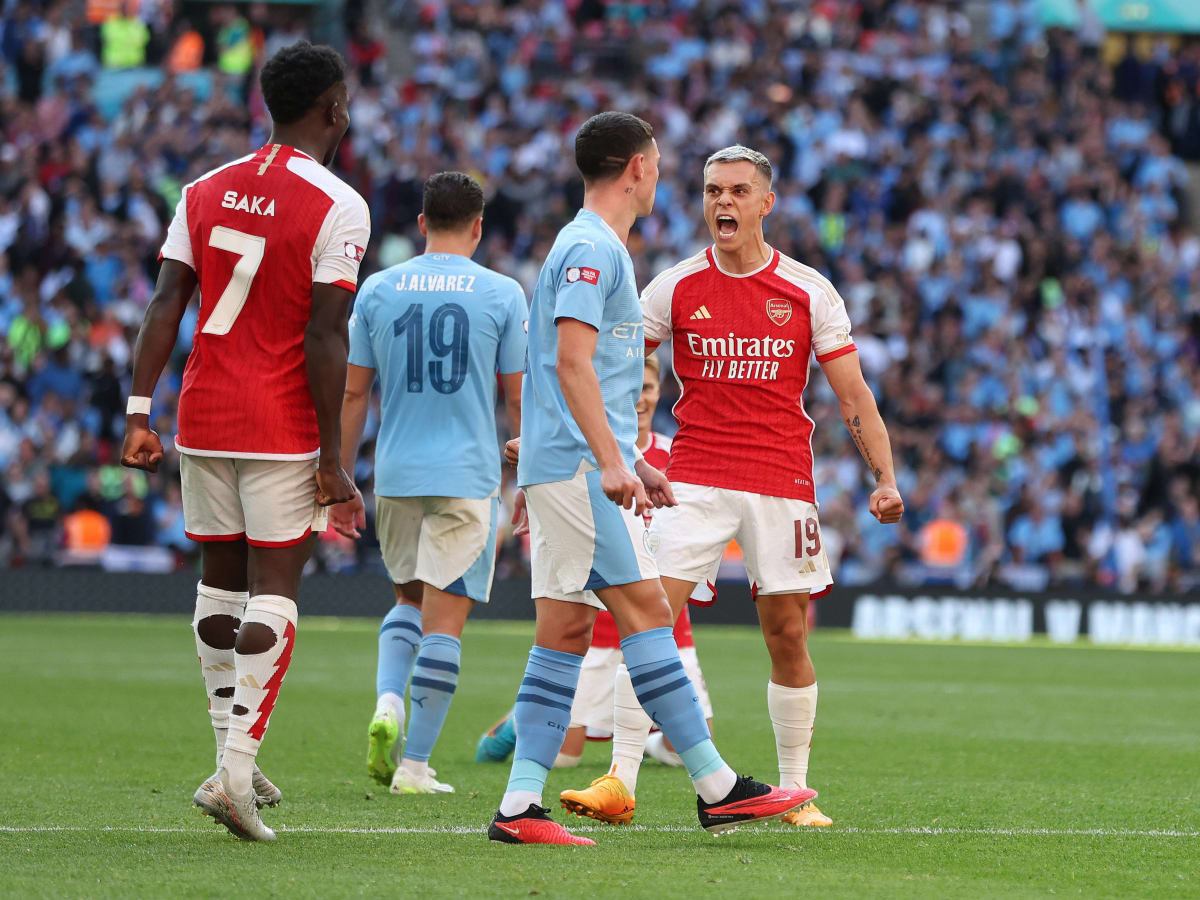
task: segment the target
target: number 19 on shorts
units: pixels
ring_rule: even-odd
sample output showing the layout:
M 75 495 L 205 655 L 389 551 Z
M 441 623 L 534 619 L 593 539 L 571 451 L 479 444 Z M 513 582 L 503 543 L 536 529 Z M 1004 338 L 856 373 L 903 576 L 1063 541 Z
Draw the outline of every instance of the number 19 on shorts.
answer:
M 795 537 L 795 558 L 800 559 L 819 557 L 821 550 L 821 538 L 818 520 L 815 516 L 810 516 L 803 519 L 799 519 L 794 521 Z

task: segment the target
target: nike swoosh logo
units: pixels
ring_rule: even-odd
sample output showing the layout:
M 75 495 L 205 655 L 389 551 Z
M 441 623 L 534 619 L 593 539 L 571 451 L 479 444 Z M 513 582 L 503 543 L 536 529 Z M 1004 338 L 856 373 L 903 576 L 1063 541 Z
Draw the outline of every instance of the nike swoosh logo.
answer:
M 497 827 L 513 836 L 519 836 L 519 829 L 513 826 L 504 823 L 496 822 Z

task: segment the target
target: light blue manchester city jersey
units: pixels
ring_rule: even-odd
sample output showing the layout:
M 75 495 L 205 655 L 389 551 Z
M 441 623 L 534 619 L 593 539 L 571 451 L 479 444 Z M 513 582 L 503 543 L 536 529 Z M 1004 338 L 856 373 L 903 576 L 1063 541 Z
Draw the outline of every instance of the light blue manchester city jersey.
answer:
M 597 462 L 565 401 L 557 377 L 557 319 L 574 318 L 597 328 L 598 340 L 592 360 L 598 376 L 607 418 L 629 467 L 633 469 L 637 424 L 635 405 L 643 383 L 644 343 L 641 313 L 631 257 L 612 229 L 597 214 L 583 210 L 560 232 L 544 264 L 534 292 L 529 321 L 529 351 L 522 397 L 522 441 L 517 480 L 523 486 L 571 479 L 584 461 L 594 468 Z
M 376 449 L 375 493 L 389 497 L 438 496 L 465 498 L 487 498 L 500 485 L 500 461 L 495 422 L 497 375 L 521 372 L 525 364 L 527 306 L 521 285 L 458 254 L 424 254 L 371 276 L 361 287 L 350 322 L 349 363 L 377 370 L 382 393 L 382 415 Z

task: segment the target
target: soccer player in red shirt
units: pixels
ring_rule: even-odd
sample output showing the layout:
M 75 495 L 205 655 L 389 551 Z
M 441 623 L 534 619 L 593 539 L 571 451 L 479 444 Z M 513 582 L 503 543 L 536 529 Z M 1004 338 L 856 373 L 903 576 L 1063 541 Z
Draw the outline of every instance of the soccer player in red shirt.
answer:
M 163 446 L 150 424 L 151 395 L 173 348 L 185 309 L 199 286 L 200 310 L 179 401 L 177 434 L 186 532 L 202 544 L 202 571 L 193 623 L 217 744 L 217 772 L 197 789 L 193 802 L 243 840 L 273 840 L 275 834 L 261 822 L 257 806 L 277 804 L 281 795 L 254 764 L 293 652 L 299 582 L 319 530 L 325 530 L 326 506 L 354 498 L 355 487 L 340 463 L 340 414 L 347 363 L 347 317 L 370 227 L 364 199 L 327 169 L 350 123 L 343 60 L 332 48 L 300 42 L 280 50 L 261 70 L 261 88 L 274 125 L 269 142 L 255 152 L 209 172 L 185 187 L 161 252 L 163 263 L 136 345 L 122 464 L 154 472 L 163 456 Z
M 656 511 L 651 528 L 657 564 L 672 609 L 677 615 L 732 538 L 741 545 L 771 663 L 767 707 L 775 730 L 781 785 L 805 787 L 817 699 L 816 676 L 806 643 L 810 597 L 824 593 L 833 583 L 817 517 L 811 441 L 813 426 L 802 401 L 814 352 L 839 401 L 844 420 L 875 481 L 869 509 L 880 522 L 897 523 L 904 511 L 894 474 L 889 438 L 871 391 L 863 379 L 844 303 L 828 279 L 766 244 L 762 221 L 773 209 L 772 168 L 765 155 L 738 145 L 713 153 L 704 169 L 704 214 L 714 245 L 661 274 L 643 291 L 642 302 L 647 350 L 671 339 L 674 368 L 683 390 L 673 410 L 679 424 L 667 472 L 679 506 Z M 832 822 L 811 804 L 783 817 L 793 825 L 828 825 Z M 610 804 L 619 787 L 607 783 L 591 788 L 598 806 Z M 619 738 L 634 743 L 637 734 Z

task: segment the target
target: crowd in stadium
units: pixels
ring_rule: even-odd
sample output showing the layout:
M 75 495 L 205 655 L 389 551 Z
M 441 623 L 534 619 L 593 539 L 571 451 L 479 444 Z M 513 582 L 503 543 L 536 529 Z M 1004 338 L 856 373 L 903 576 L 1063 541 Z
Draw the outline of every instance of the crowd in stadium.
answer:
M 862 362 L 891 433 L 907 513 L 900 528 L 879 527 L 867 512 L 868 478 L 818 372 L 805 403 L 816 425 L 818 497 L 836 576 L 843 584 L 880 578 L 1038 588 L 1054 583 L 1156 592 L 1200 587 L 1200 242 L 1188 204 L 1186 160 L 1200 160 L 1200 44 L 1157 43 L 1108 55 L 1094 22 L 1074 33 L 1040 28 L 1034 2 L 992 2 L 982 21 L 938 0 L 822 0 L 809 4 L 699 0 L 451 3 L 396 0 L 391 11 L 407 44 L 388 49 L 363 18 L 349 17 L 342 46 L 353 74 L 352 129 L 334 165 L 370 202 L 374 226 L 364 274 L 420 252 L 416 222 L 424 176 L 455 167 L 477 174 L 489 194 L 479 261 L 531 286 L 557 230 L 582 199 L 570 149 L 575 127 L 600 108 L 628 109 L 654 123 L 664 156 L 655 214 L 641 221 L 629 243 L 641 283 L 709 242 L 700 213 L 700 164 L 713 149 L 740 142 L 764 151 L 775 164 L 778 204 L 765 225 L 769 242 L 828 275 L 846 298 Z M 82 560 L 107 545 L 165 547 L 182 562 L 194 550 L 184 534 L 175 456 L 153 477 L 117 464 L 133 341 L 153 288 L 158 248 L 183 183 L 261 144 L 270 128 L 252 77 L 256 62 L 308 30 L 292 13 L 218 6 L 191 20 L 167 3 L 142 3 L 134 16 L 120 3 L 81 20 L 71 3 L 5 3 L 0 129 L 0 564 L 48 564 L 67 552 Z M 155 425 L 166 440 L 194 318 L 188 319 L 154 407 Z M 329 568 L 355 564 L 353 552 L 330 533 L 319 558 Z M 674 382 L 668 375 L 656 424 L 670 433 Z M 524 566 L 518 541 L 503 544 L 500 574 Z M 370 487 L 369 452 L 355 474 Z

